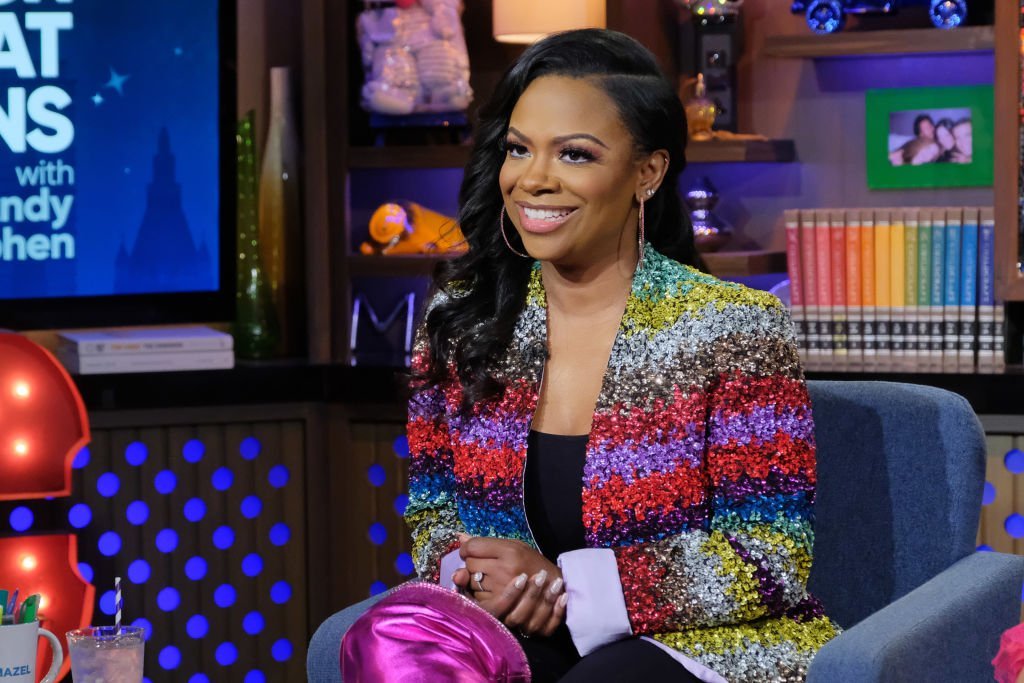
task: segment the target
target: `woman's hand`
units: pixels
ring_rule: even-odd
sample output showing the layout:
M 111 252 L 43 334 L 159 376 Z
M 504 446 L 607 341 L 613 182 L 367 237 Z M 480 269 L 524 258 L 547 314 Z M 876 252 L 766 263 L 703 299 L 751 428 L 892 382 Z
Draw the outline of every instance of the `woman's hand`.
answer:
M 564 619 L 568 595 L 564 591 L 563 581 L 560 576 L 549 582 L 547 573 L 543 570 L 525 582 L 525 592 L 521 588 L 518 601 L 501 620 L 512 630 L 528 636 L 536 635 L 549 636 L 557 629 Z
M 485 609 L 513 629 L 527 635 L 551 635 L 564 618 L 566 602 L 560 570 L 533 548 L 522 542 L 504 539 L 465 536 L 461 536 L 460 556 L 466 561 L 466 567 L 455 572 L 452 580 L 460 589 L 472 591 L 474 599 Z M 479 571 L 484 575 L 478 584 L 472 577 Z
M 544 569 L 552 579 L 555 574 L 561 575 L 561 571 L 546 557 L 521 541 L 514 541 L 510 539 L 496 539 L 479 536 L 474 537 L 460 532 L 459 539 L 460 544 L 459 555 L 466 563 L 466 568 L 471 575 L 479 571 L 484 572 L 483 589 L 475 585 L 469 587 L 476 592 L 487 592 L 499 590 L 522 573 L 531 576 Z
M 473 537 L 466 534 L 459 534 L 460 556 L 466 563 L 466 569 L 471 577 L 478 572 L 483 572 L 482 587 L 471 581 L 468 588 L 478 594 L 498 592 L 522 573 L 531 577 L 544 570 L 552 580 L 561 575 L 559 568 L 526 543 L 516 540 L 486 537 Z
M 504 623 L 511 629 L 528 636 L 537 635 L 550 636 L 564 620 L 568 595 L 564 591 L 561 577 L 549 583 L 544 570 L 532 577 L 522 574 L 512 580 L 500 593 L 490 591 L 471 593 L 479 605 Z M 472 580 L 466 569 L 460 568 L 452 578 L 458 587 L 465 589 Z

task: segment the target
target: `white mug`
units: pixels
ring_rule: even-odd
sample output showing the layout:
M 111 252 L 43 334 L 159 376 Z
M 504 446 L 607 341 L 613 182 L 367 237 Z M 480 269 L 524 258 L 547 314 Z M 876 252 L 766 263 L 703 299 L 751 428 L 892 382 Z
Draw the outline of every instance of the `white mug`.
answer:
M 49 670 L 41 683 L 54 683 L 63 663 L 62 647 L 56 636 L 48 630 L 40 628 L 38 620 L 30 623 L 0 626 L 0 683 L 35 683 L 36 679 L 35 673 L 38 639 L 41 635 L 49 640 L 53 656 Z

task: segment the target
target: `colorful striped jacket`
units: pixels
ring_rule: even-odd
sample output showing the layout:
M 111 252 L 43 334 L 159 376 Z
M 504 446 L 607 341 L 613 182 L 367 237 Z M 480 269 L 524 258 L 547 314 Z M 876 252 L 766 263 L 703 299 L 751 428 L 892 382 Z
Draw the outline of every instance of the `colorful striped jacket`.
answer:
M 587 445 L 582 491 L 587 548 L 559 557 L 569 596 L 567 622 L 581 655 L 606 642 L 632 634 L 648 636 L 682 654 L 681 661 L 695 661 L 712 671 L 701 678 L 737 682 L 804 680 L 812 655 L 839 631 L 806 589 L 812 554 L 815 451 L 811 410 L 787 311 L 773 295 L 718 280 L 648 249 L 637 269 L 600 392 Z M 438 581 L 440 558 L 457 547 L 456 533 L 519 539 L 534 545 L 524 510 L 523 485 L 527 438 L 538 397 L 546 340 L 546 300 L 537 264 L 508 354 L 496 370 L 507 387 L 502 398 L 475 404 L 471 414 L 460 413 L 460 388 L 455 381 L 414 391 L 409 410 L 410 500 L 405 516 L 413 531 L 414 560 L 420 577 Z M 594 614 L 623 615 L 618 627 L 594 627 Z M 593 576 L 611 571 L 621 595 Z M 427 363 L 422 334 L 415 350 L 414 364 Z

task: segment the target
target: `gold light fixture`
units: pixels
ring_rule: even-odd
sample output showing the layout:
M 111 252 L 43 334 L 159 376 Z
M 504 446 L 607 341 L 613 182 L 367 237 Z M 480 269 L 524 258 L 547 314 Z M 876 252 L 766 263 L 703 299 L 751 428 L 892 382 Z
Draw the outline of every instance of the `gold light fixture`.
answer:
M 499 42 L 525 44 L 533 43 L 548 34 L 555 32 L 581 28 L 606 28 L 605 0 L 493 0 L 493 36 Z

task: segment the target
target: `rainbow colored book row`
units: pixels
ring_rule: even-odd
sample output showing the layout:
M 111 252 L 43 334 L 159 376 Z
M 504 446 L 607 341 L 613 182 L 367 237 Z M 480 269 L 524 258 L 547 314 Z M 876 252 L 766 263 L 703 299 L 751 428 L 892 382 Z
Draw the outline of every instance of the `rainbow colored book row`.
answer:
M 785 216 L 791 308 L 802 354 L 808 367 L 843 365 L 895 365 L 949 369 L 997 368 L 1004 365 L 1004 307 L 994 294 L 994 219 L 991 207 L 787 210 Z

